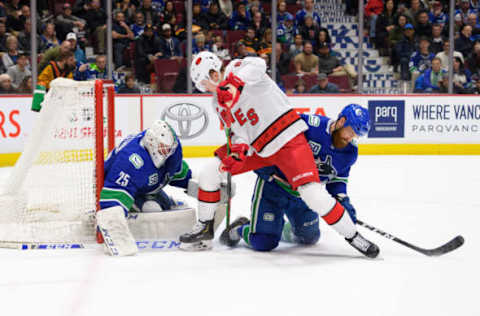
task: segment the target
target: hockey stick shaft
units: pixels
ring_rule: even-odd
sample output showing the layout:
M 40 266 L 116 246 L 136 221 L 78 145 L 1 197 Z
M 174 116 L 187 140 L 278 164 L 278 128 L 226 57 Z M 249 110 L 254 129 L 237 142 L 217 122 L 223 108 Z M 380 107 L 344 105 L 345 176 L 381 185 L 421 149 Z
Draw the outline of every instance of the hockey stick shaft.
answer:
M 231 180 L 231 172 L 227 172 L 227 195 L 226 216 L 225 215 L 226 222 L 226 226 L 227 228 L 230 224 L 230 220 L 231 202 L 231 191 L 232 193 L 231 187 L 232 189 Z M 231 144 L 230 127 L 225 127 L 225 131 L 227 139 L 227 154 L 228 156 L 231 152 Z
M 411 249 L 421 253 L 428 256 L 439 256 L 445 254 L 454 250 L 462 246 L 464 242 L 464 238 L 460 235 L 456 237 L 450 241 L 436 248 L 431 249 L 427 249 L 421 248 L 405 241 L 393 235 L 381 230 L 362 221 L 357 218 L 357 224 L 361 226 L 377 233 L 388 239 L 389 239 Z

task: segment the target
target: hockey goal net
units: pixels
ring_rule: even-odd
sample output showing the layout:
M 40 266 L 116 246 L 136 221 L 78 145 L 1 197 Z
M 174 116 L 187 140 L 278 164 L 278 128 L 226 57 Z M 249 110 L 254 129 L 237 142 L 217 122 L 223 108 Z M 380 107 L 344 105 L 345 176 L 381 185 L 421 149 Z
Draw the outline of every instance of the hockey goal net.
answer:
M 80 242 L 87 243 L 96 241 L 94 215 L 99 206 L 99 195 L 103 185 L 103 164 L 106 153 L 114 148 L 114 88 L 111 82 L 98 80 L 80 82 L 62 78 L 58 78 L 52 82 L 34 126 L 25 143 L 24 150 L 0 192 L 0 247 L 9 247 L 18 248 L 19 245 L 31 243 L 69 243 Z

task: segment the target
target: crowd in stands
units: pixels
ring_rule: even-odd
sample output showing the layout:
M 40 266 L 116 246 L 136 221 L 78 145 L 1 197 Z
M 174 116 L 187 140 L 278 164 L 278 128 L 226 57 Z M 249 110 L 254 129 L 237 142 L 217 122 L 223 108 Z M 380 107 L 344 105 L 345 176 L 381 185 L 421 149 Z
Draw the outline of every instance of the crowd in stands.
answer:
M 276 78 L 278 85 L 288 93 L 334 93 L 354 91 L 357 80 L 356 66 L 342 62 L 332 44 L 329 31 L 321 22 L 321 13 L 314 0 L 279 0 L 277 11 L 277 30 L 272 30 L 270 1 L 248 0 L 193 0 L 193 54 L 207 50 L 216 54 L 225 64 L 232 59 L 258 55 L 266 60 L 269 74 L 272 49 L 276 52 Z M 107 25 L 106 0 L 37 0 L 37 12 L 30 12 L 30 0 L 2 0 L 0 4 L 0 93 L 25 93 L 33 91 L 30 65 L 32 57 L 38 60 L 38 84 L 47 90 L 50 81 L 57 77 L 68 77 L 77 80 L 88 80 L 107 77 L 106 44 Z M 119 93 L 140 93 L 140 87 L 149 85 L 157 92 L 186 92 L 186 53 L 187 45 L 185 1 L 173 0 L 113 0 L 113 23 L 112 30 L 114 71 L 120 84 L 117 88 Z M 415 92 L 445 92 L 448 81 L 449 44 L 448 39 L 448 2 L 419 0 L 367 0 L 365 7 L 366 36 L 382 56 L 388 57 L 400 79 L 411 83 Z M 480 93 L 480 29 L 479 18 L 480 0 L 457 0 L 455 16 L 455 50 L 453 58 L 454 72 L 453 80 L 456 93 Z M 30 55 L 31 14 L 35 14 L 37 22 L 37 56 Z M 346 14 L 358 17 L 358 0 L 345 0 Z M 277 38 L 277 47 L 272 47 L 272 36 Z M 118 74 L 124 74 L 120 81 Z

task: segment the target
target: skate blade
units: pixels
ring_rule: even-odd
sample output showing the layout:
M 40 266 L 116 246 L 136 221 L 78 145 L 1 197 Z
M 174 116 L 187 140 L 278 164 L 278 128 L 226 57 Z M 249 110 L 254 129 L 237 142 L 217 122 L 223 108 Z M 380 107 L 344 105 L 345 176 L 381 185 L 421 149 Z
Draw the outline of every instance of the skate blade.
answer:
M 179 249 L 186 251 L 201 251 L 208 250 L 212 249 L 212 240 L 203 240 L 205 241 L 201 241 L 193 243 L 181 243 L 179 247 Z

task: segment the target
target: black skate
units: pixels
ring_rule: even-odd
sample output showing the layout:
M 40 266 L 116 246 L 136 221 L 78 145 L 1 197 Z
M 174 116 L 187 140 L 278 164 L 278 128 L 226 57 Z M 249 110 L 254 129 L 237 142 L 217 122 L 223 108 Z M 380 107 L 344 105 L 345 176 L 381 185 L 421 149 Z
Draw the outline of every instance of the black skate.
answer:
M 233 247 L 237 245 L 242 237 L 242 236 L 239 235 L 235 233 L 237 235 L 236 238 L 233 238 L 231 232 L 239 227 L 250 223 L 249 219 L 245 217 L 239 217 L 225 229 L 222 233 L 220 237 L 220 242 L 225 245 L 231 247 Z
M 201 221 L 195 224 L 191 232 L 181 235 L 179 239 L 181 243 L 180 249 L 187 250 L 207 250 L 212 248 L 212 241 L 214 237 L 214 219 L 203 222 Z
M 353 237 L 349 239 L 345 238 L 348 243 L 360 252 L 366 256 L 370 258 L 375 258 L 379 255 L 379 250 L 378 246 L 366 239 L 359 233 L 357 232 Z

